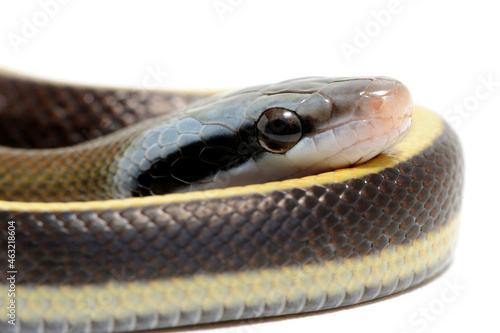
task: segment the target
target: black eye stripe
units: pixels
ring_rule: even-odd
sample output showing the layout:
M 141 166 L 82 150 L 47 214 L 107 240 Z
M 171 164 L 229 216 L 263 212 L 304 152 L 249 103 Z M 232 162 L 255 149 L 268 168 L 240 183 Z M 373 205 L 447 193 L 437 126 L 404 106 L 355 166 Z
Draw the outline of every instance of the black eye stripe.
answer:
M 259 142 L 263 148 L 274 153 L 284 153 L 294 146 L 299 141 L 302 136 L 302 124 L 300 119 L 295 112 L 282 108 L 272 108 L 263 112 L 258 121 L 257 122 L 257 134 Z

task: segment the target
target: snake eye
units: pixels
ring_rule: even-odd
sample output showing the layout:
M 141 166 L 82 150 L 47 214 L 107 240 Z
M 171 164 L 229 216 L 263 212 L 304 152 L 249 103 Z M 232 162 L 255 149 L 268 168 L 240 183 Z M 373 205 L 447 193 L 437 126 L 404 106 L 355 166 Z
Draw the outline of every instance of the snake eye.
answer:
M 284 153 L 294 146 L 300 139 L 302 135 L 302 125 L 300 119 L 295 112 L 281 108 L 270 108 L 262 113 L 257 123 L 257 134 L 260 145 L 267 150 L 274 153 Z

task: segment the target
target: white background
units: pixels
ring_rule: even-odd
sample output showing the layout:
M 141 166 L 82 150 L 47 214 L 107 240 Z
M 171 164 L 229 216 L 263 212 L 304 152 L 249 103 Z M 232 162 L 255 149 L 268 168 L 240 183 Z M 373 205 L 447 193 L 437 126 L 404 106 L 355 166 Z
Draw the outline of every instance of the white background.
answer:
M 414 0 L 342 1 L 283 1 L 244 0 L 164 1 L 89 1 L 67 0 L 56 7 L 43 5 L 56 0 L 26 1 L 4 1 L 0 2 L 0 67 L 32 75 L 91 85 L 110 85 L 157 88 L 194 88 L 215 89 L 240 87 L 311 75 L 333 76 L 386 75 L 400 79 L 411 89 L 416 103 L 436 111 L 452 122 L 462 141 L 466 158 L 466 184 L 460 238 L 455 260 L 447 272 L 425 286 L 399 296 L 362 306 L 310 315 L 202 327 L 201 332 L 318 332 L 359 331 L 391 332 L 497 331 L 499 289 L 498 248 L 500 233 L 498 206 L 498 136 L 500 96 L 500 20 L 493 1 L 447 1 Z

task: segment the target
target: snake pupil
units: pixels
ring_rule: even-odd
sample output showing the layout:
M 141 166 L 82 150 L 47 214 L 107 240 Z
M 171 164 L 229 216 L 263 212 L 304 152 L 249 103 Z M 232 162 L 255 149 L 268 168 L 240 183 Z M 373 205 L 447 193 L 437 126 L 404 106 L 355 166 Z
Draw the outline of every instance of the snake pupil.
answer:
M 287 135 L 290 131 L 291 130 L 290 126 L 283 120 L 281 119 L 277 119 L 272 121 L 266 127 L 266 132 L 269 134 L 283 135 Z
M 257 134 L 259 142 L 263 148 L 274 153 L 284 153 L 294 146 L 299 141 L 302 136 L 302 126 L 301 121 L 295 112 L 282 108 L 272 108 L 263 112 L 257 123 Z

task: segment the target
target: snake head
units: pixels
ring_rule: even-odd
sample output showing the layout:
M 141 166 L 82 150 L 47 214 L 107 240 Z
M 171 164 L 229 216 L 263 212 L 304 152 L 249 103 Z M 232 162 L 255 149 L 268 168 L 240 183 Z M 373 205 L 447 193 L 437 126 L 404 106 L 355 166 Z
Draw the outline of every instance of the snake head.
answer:
M 256 135 L 264 150 L 254 155 L 247 169 L 247 178 L 260 179 L 260 182 L 301 177 L 316 174 L 363 163 L 383 152 L 388 150 L 404 138 L 410 127 L 414 108 L 412 98 L 406 86 L 399 81 L 388 77 L 371 77 L 367 78 L 338 78 L 334 79 L 316 78 L 307 78 L 288 81 L 272 86 L 264 91 L 265 95 L 248 107 L 244 115 L 256 124 Z M 243 172 L 243 166 L 238 170 L 232 170 L 232 179 L 236 179 L 238 172 Z M 251 175 L 249 170 L 256 170 Z
M 332 78 L 315 77 L 285 81 L 277 84 L 258 86 L 216 96 L 187 107 L 177 118 L 170 115 L 156 121 L 124 154 L 118 164 L 120 168 L 114 181 L 123 196 L 138 196 L 220 188 L 281 180 L 315 174 L 362 163 L 390 148 L 403 138 L 410 126 L 413 107 L 411 95 L 405 85 L 398 81 L 387 77 L 354 78 Z

